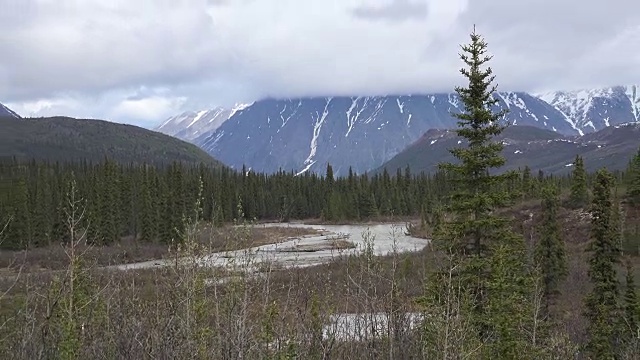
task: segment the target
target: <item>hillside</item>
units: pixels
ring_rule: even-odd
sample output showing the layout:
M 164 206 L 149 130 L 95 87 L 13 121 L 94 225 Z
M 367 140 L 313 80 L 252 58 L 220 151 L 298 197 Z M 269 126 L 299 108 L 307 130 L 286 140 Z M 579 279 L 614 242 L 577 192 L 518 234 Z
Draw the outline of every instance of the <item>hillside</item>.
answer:
M 575 155 L 582 155 L 587 171 L 594 171 L 602 166 L 612 170 L 620 170 L 626 167 L 630 158 L 640 146 L 640 124 L 632 123 L 613 126 L 579 137 L 565 137 L 555 132 L 527 126 L 510 126 L 499 137 L 505 144 L 503 154 L 508 161 L 502 170 L 512 170 L 528 166 L 534 170 L 542 170 L 546 173 L 560 174 L 570 172 Z M 462 146 L 463 142 L 456 134 L 454 130 L 429 130 L 420 139 L 376 170 L 378 172 L 385 168 L 390 172 L 409 165 L 413 172 L 435 172 L 439 162 L 451 162 L 456 161 L 447 149 Z
M 164 164 L 174 161 L 193 163 L 204 163 L 215 166 L 221 166 L 219 162 L 194 145 L 166 135 L 130 125 L 119 124 L 100 120 L 91 120 L 62 117 L 27 119 L 0 118 L 0 157 L 13 157 L 54 161 L 70 161 L 77 160 L 102 161 L 105 156 L 120 162 Z

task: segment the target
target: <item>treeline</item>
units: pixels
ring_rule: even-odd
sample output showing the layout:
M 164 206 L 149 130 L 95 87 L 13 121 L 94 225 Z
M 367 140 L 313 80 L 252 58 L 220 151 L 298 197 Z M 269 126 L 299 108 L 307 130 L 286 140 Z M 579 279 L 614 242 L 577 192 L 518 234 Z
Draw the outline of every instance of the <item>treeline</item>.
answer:
M 5 234 L 4 248 L 15 249 L 30 246 L 44 246 L 64 239 L 66 235 L 65 213 L 68 185 L 73 177 L 77 185 L 77 193 L 87 206 L 84 226 L 92 243 L 100 245 L 113 243 L 126 236 L 134 236 L 143 241 L 159 241 L 168 243 L 180 237 L 185 217 L 194 215 L 196 200 L 200 199 L 202 211 L 199 216 L 202 220 L 219 224 L 239 219 L 278 220 L 321 218 L 331 221 L 365 219 L 378 216 L 419 214 L 421 205 L 436 194 L 444 194 L 447 190 L 447 182 L 440 176 L 412 176 L 409 169 L 393 178 L 387 173 L 374 176 L 351 174 L 347 177 L 334 179 L 330 164 L 326 175 L 306 174 L 297 177 L 292 173 L 258 174 L 250 171 L 187 165 L 176 162 L 166 168 L 146 165 L 123 165 L 107 159 L 99 163 L 53 163 L 32 161 L 28 163 L 11 160 L 0 161 L 0 219 L 11 219 Z
M 196 200 L 200 199 L 202 211 L 198 216 L 202 220 L 220 225 L 242 218 L 246 219 L 287 221 L 293 219 L 322 219 L 326 221 L 354 221 L 395 216 L 420 216 L 426 220 L 451 191 L 452 184 L 443 173 L 414 175 L 408 167 L 391 176 L 388 172 L 372 175 L 349 172 L 348 176 L 335 178 L 330 164 L 324 175 L 309 173 L 297 176 L 292 172 L 281 171 L 274 174 L 259 174 L 251 171 L 188 165 L 176 162 L 166 167 L 117 163 L 108 159 L 99 163 L 84 162 L 54 163 L 39 161 L 23 162 L 13 159 L 2 159 L 0 163 L 0 219 L 11 219 L 5 232 L 1 247 L 7 249 L 44 246 L 66 240 L 65 203 L 71 178 L 78 184 L 78 195 L 87 205 L 84 227 L 92 244 L 108 245 L 128 236 L 144 241 L 156 241 L 168 243 L 181 237 L 185 217 L 194 215 Z M 503 188 L 514 197 L 533 197 L 545 182 L 553 182 L 561 189 L 571 187 L 571 177 L 554 177 L 541 174 L 534 175 L 526 167 L 518 177 L 509 181 Z M 620 173 L 617 177 L 624 178 L 626 174 Z

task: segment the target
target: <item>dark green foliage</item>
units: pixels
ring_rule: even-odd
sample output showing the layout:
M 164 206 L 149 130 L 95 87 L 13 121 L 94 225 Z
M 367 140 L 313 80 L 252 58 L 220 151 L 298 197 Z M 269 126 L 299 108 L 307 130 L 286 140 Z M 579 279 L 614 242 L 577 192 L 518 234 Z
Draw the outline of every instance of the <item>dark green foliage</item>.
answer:
M 456 274 L 464 292 L 470 294 L 473 300 L 470 312 L 463 314 L 471 319 L 479 339 L 486 339 L 485 357 L 490 358 L 513 358 L 521 354 L 525 347 L 523 333 L 527 327 L 524 317 L 530 305 L 530 277 L 527 269 L 524 240 L 513 232 L 507 218 L 496 215 L 494 211 L 509 204 L 510 198 L 507 189 L 518 182 L 519 173 L 511 172 L 493 175 L 492 170 L 505 165 L 505 159 L 501 154 L 504 144 L 494 138 L 506 128 L 499 123 L 505 112 L 493 113 L 490 108 L 498 101 L 492 96 L 497 87 L 490 84 L 494 81 L 491 68 L 482 69 L 491 58 L 486 53 L 487 44 L 475 31 L 471 36 L 471 44 L 461 46 L 464 53 L 460 56 L 467 67 L 460 71 L 470 81 L 467 88 L 456 87 L 456 90 L 465 106 L 465 113 L 455 114 L 459 120 L 457 134 L 466 140 L 466 147 L 458 147 L 450 150 L 459 163 L 442 163 L 441 167 L 454 185 L 453 193 L 446 209 L 453 215 L 453 219 L 443 222 L 434 236 L 434 242 L 438 248 L 452 252 L 457 259 Z
M 532 299 L 533 278 L 529 276 L 526 261 L 526 248 L 521 238 L 517 235 L 505 232 L 501 242 L 493 245 L 488 271 L 489 275 L 486 283 L 487 299 L 486 307 L 484 316 L 488 331 L 491 337 L 486 350 L 486 358 L 505 359 L 520 359 L 534 354 L 523 355 L 523 351 L 529 348 L 527 331 L 530 327 L 529 323 L 533 320 L 531 316 L 533 312 Z
M 31 212 L 29 206 L 29 196 L 26 181 L 26 169 L 21 169 L 21 174 L 14 189 L 11 194 L 13 206 L 12 211 L 11 221 L 5 232 L 5 239 L 3 246 L 9 249 L 16 249 L 25 248 L 31 245 Z
M 94 245 L 110 244 L 124 237 L 136 238 L 142 241 L 171 243 L 182 230 L 184 214 L 193 213 L 192 208 L 198 193 L 199 179 L 203 180 L 202 199 L 202 219 L 220 225 L 236 218 L 238 199 L 242 200 L 244 219 L 276 220 L 320 218 L 324 213 L 334 221 L 374 219 L 383 212 L 399 216 L 419 215 L 420 208 L 414 204 L 422 204 L 428 196 L 439 202 L 447 193 L 449 187 L 446 177 L 436 176 L 401 174 L 401 178 L 379 175 L 371 176 L 351 173 L 351 177 L 337 178 L 306 174 L 297 176 L 293 173 L 257 174 L 250 171 L 243 173 L 224 168 L 192 165 L 178 162 L 163 166 L 154 166 L 147 164 L 121 164 L 107 158 L 96 163 L 86 162 L 51 163 L 0 158 L 0 219 L 15 218 L 6 230 L 2 247 L 14 249 L 60 243 L 66 239 L 65 221 L 63 212 L 66 186 L 73 172 L 78 185 L 78 193 L 86 200 L 87 208 L 83 223 L 87 230 L 87 241 Z
M 522 171 L 521 186 L 521 191 L 523 199 L 529 199 L 534 195 L 535 191 L 535 183 L 533 177 L 532 179 L 531 170 L 529 166 L 525 166 L 524 170 Z
M 538 230 L 539 238 L 535 248 L 535 261 L 541 273 L 542 281 L 544 287 L 543 292 L 543 302 L 547 314 L 549 306 L 553 299 L 559 292 L 560 283 L 564 280 L 567 274 L 567 264 L 565 246 L 558 220 L 559 197 L 557 187 L 553 185 L 549 185 L 543 189 L 542 212 L 542 221 Z
M 577 155 L 574 162 L 574 166 L 573 171 L 571 176 L 572 180 L 571 187 L 571 191 L 569 199 L 569 205 L 574 208 L 582 208 L 586 206 L 589 202 L 589 196 L 587 182 L 587 176 L 582 157 Z
M 627 169 L 627 189 L 626 194 L 631 203 L 636 206 L 640 206 L 640 148 L 637 154 L 632 158 Z
M 462 241 L 459 245 L 459 250 L 482 256 L 486 249 L 485 241 L 491 238 L 492 229 L 506 227 L 506 221 L 491 214 L 491 210 L 508 205 L 508 198 L 501 186 L 518 175 L 513 172 L 497 175 L 490 175 L 490 169 L 502 167 L 506 160 L 500 155 L 504 145 L 500 142 L 492 139 L 506 128 L 498 122 L 506 112 L 493 113 L 490 108 L 499 101 L 492 96 L 497 87 L 491 85 L 494 79 L 491 68 L 481 69 L 492 58 L 486 55 L 486 43 L 475 32 L 471 36 L 471 44 L 462 46 L 464 53 L 460 56 L 469 69 L 461 68 L 461 73 L 469 79 L 469 88 L 456 87 L 456 90 L 465 106 L 465 112 L 453 115 L 459 119 L 457 134 L 467 140 L 469 146 L 455 148 L 450 151 L 459 163 L 444 163 L 440 166 L 451 178 L 456 185 L 449 210 L 460 215 L 460 220 L 452 223 L 455 227 L 455 233 Z
M 594 287 L 585 300 L 586 310 L 586 316 L 589 322 L 587 332 L 588 338 L 586 348 L 593 358 L 602 359 L 614 358 L 619 337 L 619 311 L 618 306 L 619 286 L 617 278 L 616 267 L 620 260 L 619 237 L 618 232 L 614 231 L 615 225 L 613 216 L 614 206 L 611 193 L 613 184 L 613 179 L 610 173 L 604 169 L 597 172 L 594 182 L 592 203 L 590 211 L 592 219 L 591 240 L 588 249 L 590 253 L 588 274 Z
M 627 224 L 623 230 L 622 249 L 624 255 L 633 256 L 640 256 L 640 224 L 636 223 L 634 224 Z
M 99 215 L 99 222 L 98 224 L 102 242 L 106 244 L 110 244 L 119 240 L 121 235 L 121 213 L 119 190 L 121 185 L 118 172 L 118 167 L 113 161 L 106 161 L 98 176 L 98 186 L 99 190 L 98 197 L 100 205 Z
M 144 241 L 152 241 L 156 240 L 158 236 L 157 232 L 158 214 L 157 205 L 158 207 L 158 195 L 154 186 L 154 174 L 151 169 L 144 169 L 143 180 L 139 195 L 141 203 L 140 212 L 141 225 L 140 230 L 140 239 Z
M 626 265 L 625 290 L 623 298 L 624 300 L 625 326 L 623 327 L 624 335 L 628 342 L 637 341 L 640 339 L 635 339 L 640 328 L 640 304 L 638 301 L 632 265 L 629 260 Z

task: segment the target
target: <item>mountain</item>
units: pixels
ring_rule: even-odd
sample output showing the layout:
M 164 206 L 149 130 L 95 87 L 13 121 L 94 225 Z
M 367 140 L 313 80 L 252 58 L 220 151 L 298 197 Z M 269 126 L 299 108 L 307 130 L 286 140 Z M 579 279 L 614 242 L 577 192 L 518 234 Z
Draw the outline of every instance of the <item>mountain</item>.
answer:
M 640 85 L 631 85 L 627 86 L 620 86 L 572 91 L 560 91 L 541 94 L 537 96 L 563 113 L 566 120 L 580 133 L 588 133 L 600 130 L 608 126 L 640 121 Z
M 376 168 L 403 150 L 429 129 L 447 129 L 456 127 L 456 120 L 449 112 L 460 112 L 464 109 L 456 93 L 406 96 L 307 98 L 283 100 L 269 99 L 259 101 L 238 111 L 214 131 L 203 134 L 192 141 L 221 161 L 235 168 L 245 165 L 253 170 L 263 172 L 273 172 L 279 169 L 301 173 L 308 171 L 324 173 L 327 163 L 331 163 L 336 175 L 346 174 L 350 165 L 358 174 Z M 496 96 L 498 103 L 495 110 L 510 109 L 505 120 L 517 125 L 528 125 L 551 130 L 572 136 L 578 133 L 554 107 L 538 98 L 523 92 L 498 92 Z
M 462 103 L 455 92 L 426 95 L 363 97 L 319 97 L 292 99 L 264 99 L 249 105 L 241 105 L 229 110 L 222 109 L 185 113 L 170 119 L 158 127 L 159 131 L 193 142 L 218 159 L 235 168 L 246 166 L 256 171 L 274 172 L 280 169 L 301 173 L 308 171 L 324 173 L 327 163 L 332 163 L 335 175 L 344 175 L 350 166 L 359 173 L 377 168 L 420 138 L 428 129 L 454 129 L 457 121 L 449 112 L 462 112 Z M 534 95 L 522 92 L 499 92 L 494 95 L 498 102 L 494 110 L 509 109 L 509 113 L 503 120 L 515 125 L 531 126 L 554 131 L 564 136 L 584 135 L 613 125 L 640 121 L 640 86 L 631 85 L 576 91 L 560 91 Z
M 16 113 L 4 105 L 2 104 L 0 104 L 0 118 L 6 117 L 13 118 L 20 118 L 20 116 Z
M 505 145 L 503 152 L 507 162 L 500 170 L 512 170 L 529 166 L 533 171 L 542 170 L 546 173 L 562 174 L 570 171 L 576 155 L 581 155 L 589 172 L 605 166 L 610 170 L 622 170 L 626 167 L 630 158 L 637 152 L 640 145 L 640 122 L 615 125 L 581 136 L 563 136 L 555 132 L 528 126 L 510 126 L 498 137 Z M 376 170 L 380 173 L 385 168 L 390 172 L 394 172 L 399 168 L 404 169 L 408 164 L 412 171 L 432 173 L 436 171 L 439 162 L 457 162 L 447 149 L 464 146 L 464 141 L 458 137 L 454 130 L 429 130 L 420 139 Z
M 213 132 L 237 112 L 251 105 L 252 104 L 236 104 L 233 108 L 227 109 L 220 107 L 209 110 L 196 111 L 190 111 L 171 117 L 153 130 L 155 130 L 171 136 L 177 137 L 183 140 L 190 141 L 203 134 Z
M 14 119 L 5 117 L 0 119 L 0 157 L 11 157 L 55 161 L 75 161 L 80 160 L 101 161 L 106 157 L 125 163 L 136 163 L 165 164 L 175 161 L 190 163 L 203 163 L 214 166 L 222 166 L 219 162 L 194 145 L 167 135 L 130 125 L 119 124 L 100 120 L 88 120 L 63 117 Z

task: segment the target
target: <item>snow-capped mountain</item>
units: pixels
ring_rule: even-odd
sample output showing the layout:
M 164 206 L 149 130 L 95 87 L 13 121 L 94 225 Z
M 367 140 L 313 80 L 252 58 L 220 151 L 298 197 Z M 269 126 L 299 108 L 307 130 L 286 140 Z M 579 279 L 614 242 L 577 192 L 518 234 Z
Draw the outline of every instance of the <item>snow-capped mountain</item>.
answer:
M 192 141 L 197 137 L 203 134 L 213 132 L 233 115 L 251 105 L 252 104 L 237 104 L 230 109 L 219 107 L 210 110 L 194 111 L 190 111 L 171 117 L 154 129 L 154 130 L 188 141 Z
M 569 123 L 582 134 L 596 131 L 612 125 L 640 121 L 640 85 L 630 85 L 628 86 L 617 86 L 604 88 L 573 91 L 559 91 L 537 95 L 543 100 L 561 111 Z
M 7 107 L 2 104 L 0 104 L 0 117 L 4 117 L 21 118 L 19 115 Z
M 336 175 L 346 174 L 350 165 L 358 174 L 376 168 L 418 139 L 426 130 L 456 128 L 456 120 L 449 112 L 462 112 L 463 106 L 456 94 L 439 94 L 406 96 L 309 98 L 282 100 L 269 99 L 259 101 L 232 116 L 214 131 L 199 136 L 193 141 L 212 155 L 226 164 L 236 168 L 246 165 L 256 171 L 271 172 L 281 169 L 301 173 L 308 171 L 323 173 L 330 162 Z M 539 98 L 520 92 L 501 92 L 495 95 L 498 101 L 496 109 L 510 109 L 505 120 L 517 125 L 528 125 L 555 131 L 567 135 L 577 135 L 577 132 L 559 111 Z

